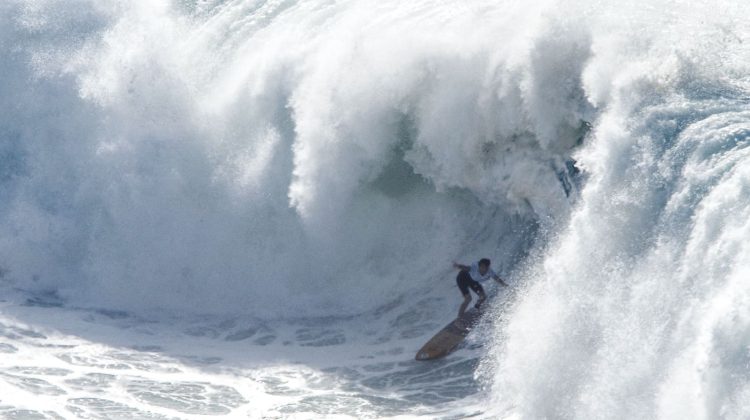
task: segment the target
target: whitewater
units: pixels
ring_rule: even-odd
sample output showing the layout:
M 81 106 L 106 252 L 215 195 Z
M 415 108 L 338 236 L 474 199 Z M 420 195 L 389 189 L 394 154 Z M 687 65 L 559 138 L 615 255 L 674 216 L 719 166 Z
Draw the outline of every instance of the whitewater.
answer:
M 4 0 L 0 10 L 0 419 L 394 418 L 603 419 L 750 419 L 750 79 L 750 6 L 741 1 L 610 1 L 182 0 Z M 432 363 L 412 360 L 419 347 L 455 316 L 461 299 L 451 262 L 471 263 L 485 256 L 511 287 L 488 286 L 490 311 L 455 353 Z

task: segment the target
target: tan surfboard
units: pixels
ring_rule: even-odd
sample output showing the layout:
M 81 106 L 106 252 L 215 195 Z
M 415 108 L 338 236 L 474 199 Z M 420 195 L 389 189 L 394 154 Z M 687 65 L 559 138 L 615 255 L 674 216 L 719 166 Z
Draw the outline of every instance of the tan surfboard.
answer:
M 443 357 L 453 352 L 456 348 L 465 338 L 481 316 L 481 312 L 475 309 L 472 309 L 465 312 L 461 318 L 456 319 L 447 325 L 428 341 L 417 353 L 415 359 L 418 360 L 430 360 Z

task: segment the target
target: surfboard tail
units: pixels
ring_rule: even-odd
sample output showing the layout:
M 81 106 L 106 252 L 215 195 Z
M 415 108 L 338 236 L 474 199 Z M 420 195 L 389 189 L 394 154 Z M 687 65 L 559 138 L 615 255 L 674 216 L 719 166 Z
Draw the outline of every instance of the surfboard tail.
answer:
M 471 310 L 465 314 L 461 319 L 457 318 L 442 329 L 425 344 L 416 354 L 415 360 L 431 360 L 441 358 L 453 352 L 464 339 L 478 320 L 481 314 L 479 311 Z

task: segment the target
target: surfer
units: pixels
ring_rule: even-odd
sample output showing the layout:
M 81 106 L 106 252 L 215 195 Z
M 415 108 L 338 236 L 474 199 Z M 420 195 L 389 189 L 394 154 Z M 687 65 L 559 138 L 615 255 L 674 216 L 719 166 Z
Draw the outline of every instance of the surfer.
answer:
M 503 285 L 508 286 L 490 267 L 490 259 L 484 258 L 469 266 L 453 262 L 453 266 L 460 270 L 456 280 L 464 299 L 459 311 L 459 317 L 448 324 L 427 342 L 417 353 L 415 357 L 416 360 L 430 360 L 443 357 L 455 350 L 477 323 L 481 316 L 479 309 L 486 298 L 485 293 L 480 283 L 491 278 Z M 469 289 L 473 290 L 480 298 L 475 306 L 478 310 L 465 313 L 466 308 L 472 299 Z
M 487 297 L 480 282 L 483 282 L 491 278 L 506 287 L 509 286 L 490 268 L 491 262 L 488 258 L 483 258 L 469 266 L 454 262 L 452 266 L 460 270 L 456 278 L 457 285 L 463 296 L 464 300 L 459 309 L 459 319 L 463 316 L 467 307 L 472 299 L 469 289 L 473 290 L 478 296 L 478 301 L 475 305 L 475 309 L 479 309 Z

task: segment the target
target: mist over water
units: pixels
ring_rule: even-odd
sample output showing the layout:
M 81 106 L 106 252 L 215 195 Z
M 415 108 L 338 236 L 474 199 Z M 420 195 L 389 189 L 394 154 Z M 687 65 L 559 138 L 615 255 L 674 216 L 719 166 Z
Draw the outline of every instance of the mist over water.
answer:
M 167 308 L 249 312 L 261 316 L 284 316 L 293 305 L 298 315 L 358 312 L 423 289 L 445 273 L 451 259 L 486 254 L 511 265 L 536 217 L 565 218 L 571 186 L 566 165 L 570 150 L 583 135 L 582 92 L 576 80 L 580 69 L 558 57 L 568 84 L 553 84 L 545 67 L 529 72 L 527 63 L 516 63 L 496 41 L 507 28 L 486 15 L 487 6 L 460 7 L 430 4 L 245 2 L 79 2 L 63 5 L 52 2 L 8 2 L 3 7 L 5 50 L 6 129 L 2 261 L 10 281 L 24 288 L 56 290 L 71 299 L 127 309 Z M 562 55 L 577 58 L 586 53 L 575 46 L 561 45 Z
M 52 296 L 70 306 L 142 313 L 247 317 L 272 322 L 373 316 L 374 331 L 398 330 L 402 339 L 430 338 L 423 320 L 440 311 L 454 313 L 459 300 L 449 262 L 488 256 L 515 289 L 506 302 L 496 302 L 477 377 L 487 385 L 483 391 L 466 384 L 452 395 L 486 393 L 486 403 L 469 408 L 488 416 L 524 418 L 745 418 L 750 411 L 750 293 L 747 289 L 750 167 L 747 160 L 750 43 L 744 19 L 750 10 L 740 2 L 637 1 L 624 5 L 595 2 L 277 1 L 7 1 L 0 8 L 0 283 L 28 293 Z M 299 342 L 374 344 L 349 331 L 320 338 L 297 332 Z M 393 320 L 379 317 L 394 308 L 404 313 Z M 342 403 L 344 414 L 364 413 Z
M 683 5 L 669 2 L 635 7 L 614 7 L 591 20 L 591 57 L 582 75 L 583 89 L 598 111 L 590 137 L 574 156 L 588 178 L 569 222 L 522 275 L 525 287 L 514 307 L 497 317 L 495 344 L 485 364 L 492 383 L 499 413 L 506 409 L 523 418 L 746 418 L 750 412 L 750 302 L 748 288 L 748 184 L 748 115 L 748 30 L 736 20 L 748 10 L 730 2 Z

